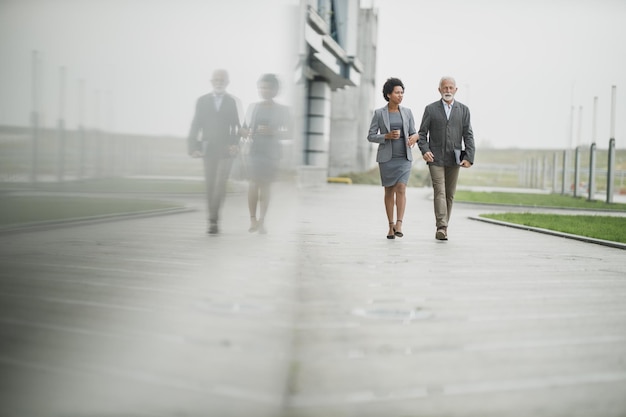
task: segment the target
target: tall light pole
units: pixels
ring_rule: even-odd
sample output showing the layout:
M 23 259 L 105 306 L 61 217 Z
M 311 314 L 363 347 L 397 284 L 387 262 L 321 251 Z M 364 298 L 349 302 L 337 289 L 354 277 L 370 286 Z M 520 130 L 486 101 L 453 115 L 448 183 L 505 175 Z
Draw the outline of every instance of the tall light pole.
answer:
M 80 157 L 79 168 L 79 177 L 82 181 L 85 175 L 85 169 L 86 149 L 85 143 L 86 139 L 85 136 L 84 115 L 85 101 L 84 103 L 85 89 L 85 79 L 79 79 L 78 92 L 78 116 L 79 146 Z
M 611 104 L 610 123 L 610 134 L 608 158 L 607 175 L 607 190 L 606 203 L 613 203 L 613 189 L 614 179 L 615 157 L 615 119 L 616 97 L 616 87 L 615 84 L 612 88 Z
M 37 180 L 38 166 L 39 126 L 39 55 L 37 50 L 32 50 L 31 75 L 32 94 L 31 123 L 31 133 L 32 137 L 30 182 L 34 184 Z
M 58 131 L 58 147 L 57 170 L 57 181 L 62 182 L 64 178 L 65 162 L 65 90 L 66 68 L 62 65 L 59 70 L 59 108 Z

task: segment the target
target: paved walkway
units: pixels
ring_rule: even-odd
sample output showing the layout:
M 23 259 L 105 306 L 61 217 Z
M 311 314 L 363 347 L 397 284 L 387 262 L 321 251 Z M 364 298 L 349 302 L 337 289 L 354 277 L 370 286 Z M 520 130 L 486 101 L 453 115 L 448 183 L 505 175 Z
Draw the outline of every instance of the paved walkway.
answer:
M 308 191 L 277 187 L 270 212 L 267 235 L 249 234 L 245 195 L 229 194 L 220 236 L 206 235 L 202 200 L 188 201 L 198 211 L 0 235 L 0 413 L 1 417 L 114 416 L 420 417 L 441 416 L 511 417 L 516 416 L 626 416 L 626 260 L 624 250 L 470 220 L 471 215 L 505 209 L 456 204 L 447 243 L 434 240 L 432 205 L 428 189 L 409 189 L 404 239 L 387 240 L 381 187 L 332 184 Z

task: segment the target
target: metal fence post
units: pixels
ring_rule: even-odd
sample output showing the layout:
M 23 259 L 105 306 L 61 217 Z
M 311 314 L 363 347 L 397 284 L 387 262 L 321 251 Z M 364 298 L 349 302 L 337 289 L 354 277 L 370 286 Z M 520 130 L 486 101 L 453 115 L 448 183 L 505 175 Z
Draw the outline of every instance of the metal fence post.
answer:
M 575 157 L 574 178 L 574 186 L 573 193 L 574 197 L 578 197 L 579 195 L 579 191 L 578 191 L 580 179 L 580 148 L 578 145 L 575 150 Z
M 606 203 L 613 203 L 613 192 L 615 161 L 615 139 L 611 138 L 609 142 L 608 158 L 607 175 L 607 188 Z
M 596 146 L 595 142 L 590 145 L 589 169 L 588 190 L 588 200 L 591 201 L 594 199 L 595 191 L 595 177 L 596 155 Z
M 556 151 L 553 155 L 553 161 L 552 168 L 553 172 L 552 173 L 552 192 L 556 192 L 557 190 L 557 155 Z
M 568 151 L 564 149 L 563 154 L 563 161 L 562 182 L 562 187 L 561 194 L 565 194 L 566 192 L 567 173 L 568 157 Z

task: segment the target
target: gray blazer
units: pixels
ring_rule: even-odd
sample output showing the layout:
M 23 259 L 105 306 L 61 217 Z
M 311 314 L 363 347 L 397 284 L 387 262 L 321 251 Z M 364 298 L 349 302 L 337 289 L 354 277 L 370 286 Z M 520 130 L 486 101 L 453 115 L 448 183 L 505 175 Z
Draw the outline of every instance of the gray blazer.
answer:
M 473 133 L 470 121 L 470 113 L 468 107 L 455 100 L 448 121 L 441 99 L 426 106 L 419 130 L 419 138 L 418 145 L 422 155 L 429 151 L 434 154 L 434 162 L 427 163 L 439 166 L 457 166 L 454 150 L 462 150 L 464 145 L 465 154 L 464 158 L 473 164 L 475 151 Z
M 385 139 L 384 135 L 390 131 L 390 127 L 388 106 L 386 105 L 383 107 L 375 110 L 371 123 L 367 139 L 370 142 L 379 144 L 376 158 L 376 162 L 386 162 L 392 159 L 392 148 L 391 139 Z M 400 106 L 399 108 L 403 123 L 403 131 L 405 139 L 408 160 L 413 161 L 412 151 L 408 144 L 408 137 L 416 133 L 415 122 L 414 118 L 410 109 L 405 107 Z

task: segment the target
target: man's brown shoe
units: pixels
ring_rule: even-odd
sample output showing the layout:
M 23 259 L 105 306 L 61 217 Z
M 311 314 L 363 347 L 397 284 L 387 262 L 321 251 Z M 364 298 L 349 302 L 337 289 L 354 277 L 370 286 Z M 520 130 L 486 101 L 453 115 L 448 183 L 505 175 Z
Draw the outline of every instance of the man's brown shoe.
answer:
M 446 228 L 438 228 L 436 232 L 435 238 L 438 240 L 447 240 L 447 232 Z

